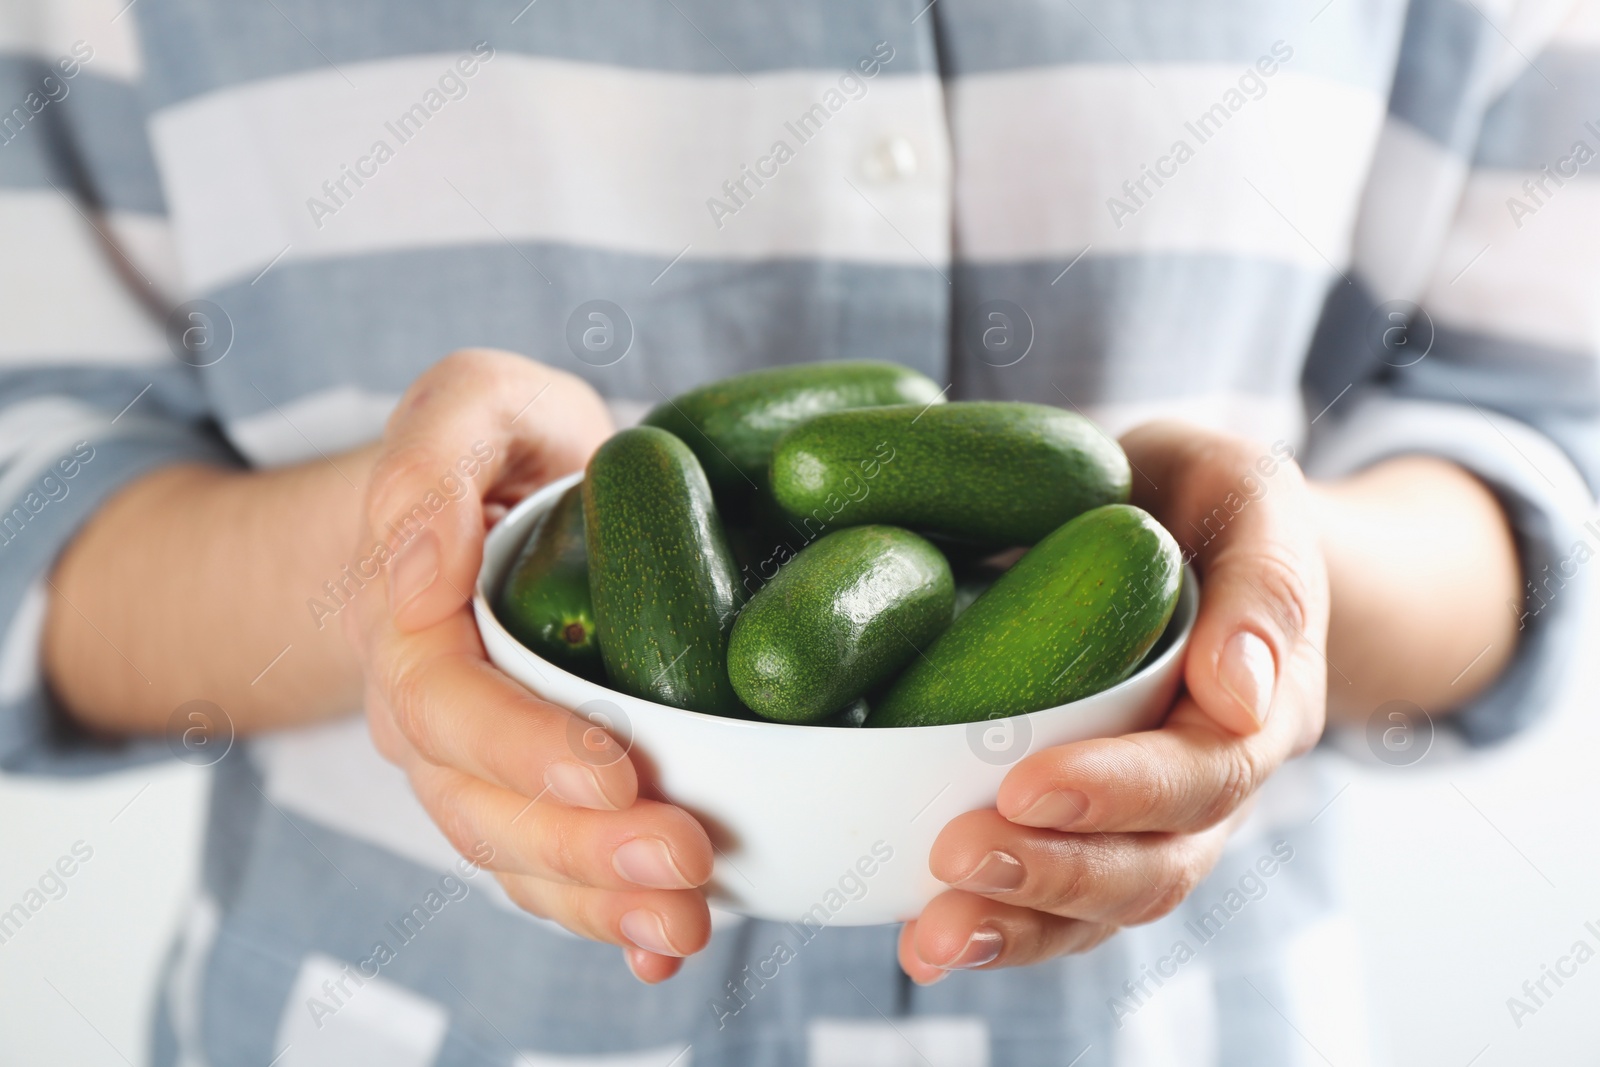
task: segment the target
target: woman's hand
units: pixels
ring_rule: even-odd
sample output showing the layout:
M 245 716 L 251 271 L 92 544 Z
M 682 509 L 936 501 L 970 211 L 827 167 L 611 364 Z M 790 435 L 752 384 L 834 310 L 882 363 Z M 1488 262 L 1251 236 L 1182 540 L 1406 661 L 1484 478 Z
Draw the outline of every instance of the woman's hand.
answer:
M 1187 653 L 1184 691 L 1159 730 L 1050 748 L 1025 758 L 1008 773 L 994 809 L 953 819 L 937 839 L 929 862 L 934 875 L 952 886 L 902 929 L 899 951 L 902 967 L 919 983 L 935 982 L 950 970 L 1024 965 L 1093 947 L 1121 926 L 1151 921 L 1171 911 L 1211 869 L 1255 790 L 1286 760 L 1314 746 L 1324 726 L 1329 592 L 1309 489 L 1289 453 L 1176 423 L 1151 423 L 1121 441 L 1134 467 L 1134 502 L 1154 514 L 1186 548 L 1202 578 L 1202 604 Z
M 487 662 L 469 606 L 487 521 L 538 486 L 580 468 L 613 428 L 601 399 L 580 379 L 507 353 L 480 350 L 455 353 L 416 379 L 389 420 L 370 480 L 357 558 L 376 555 L 387 576 L 345 616 L 364 668 L 367 720 L 380 753 L 404 769 L 425 809 L 463 855 L 482 857 L 517 904 L 580 935 L 622 946 L 635 975 L 650 983 L 670 977 L 710 937 L 709 912 L 700 886 L 712 873 L 712 847 L 700 824 L 677 807 L 641 798 L 633 763 L 615 739 L 523 689 Z

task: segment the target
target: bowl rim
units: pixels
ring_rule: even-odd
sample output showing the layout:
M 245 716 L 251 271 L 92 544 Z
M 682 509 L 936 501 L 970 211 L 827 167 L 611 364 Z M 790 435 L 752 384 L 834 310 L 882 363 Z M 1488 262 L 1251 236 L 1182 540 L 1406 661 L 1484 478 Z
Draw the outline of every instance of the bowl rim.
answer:
M 538 672 L 548 669 L 578 685 L 660 712 L 693 717 L 711 728 L 801 731 L 831 730 L 855 735 L 881 737 L 900 731 L 966 731 L 974 725 L 1058 715 L 1089 701 L 1105 699 L 1139 683 L 1148 675 L 1165 671 L 1175 657 L 1184 654 L 1198 616 L 1199 581 L 1191 566 L 1185 562 L 1178 602 L 1168 626 L 1180 628 L 1162 652 L 1117 684 L 1062 705 L 1014 715 L 966 722 L 868 729 L 861 727 L 790 723 L 758 719 L 742 719 L 679 708 L 618 691 L 574 674 L 539 656 L 509 633 L 494 612 L 487 586 L 498 585 L 513 556 L 490 574 L 488 546 L 491 539 L 506 536 L 505 530 L 528 513 L 582 481 L 583 470 L 548 482 L 511 507 L 486 533 L 483 556 L 474 585 L 473 605 L 480 636 L 487 625 L 525 657 L 538 663 Z

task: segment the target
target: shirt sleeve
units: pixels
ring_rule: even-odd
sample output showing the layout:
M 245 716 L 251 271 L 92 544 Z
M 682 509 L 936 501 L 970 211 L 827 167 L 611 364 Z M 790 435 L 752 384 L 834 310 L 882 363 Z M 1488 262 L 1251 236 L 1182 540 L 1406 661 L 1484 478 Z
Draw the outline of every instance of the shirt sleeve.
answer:
M 49 573 L 65 544 L 107 498 L 144 473 L 178 462 L 238 463 L 209 416 L 196 358 L 180 360 L 166 337 L 176 284 L 170 240 L 156 169 L 146 142 L 130 19 L 91 31 L 69 19 L 39 17 L 23 3 L 0 14 L 0 98 L 18 105 L 0 118 L 0 395 L 0 770 L 68 774 L 113 768 L 166 753 L 162 740 L 138 742 L 92 738 L 63 714 L 40 671 L 40 641 L 50 594 Z
M 1388 113 L 1360 211 L 1349 276 L 1329 295 L 1304 382 L 1312 421 L 1305 460 L 1308 472 L 1325 478 L 1350 473 L 1390 456 L 1423 453 L 1450 459 L 1474 473 L 1496 492 L 1514 527 L 1526 583 L 1522 603 L 1506 605 L 1520 627 L 1518 655 L 1491 688 L 1450 720 L 1470 744 L 1488 744 L 1521 729 L 1549 704 L 1576 652 L 1594 580 L 1588 561 L 1600 552 L 1600 525 L 1593 522 L 1594 490 L 1600 483 L 1600 386 L 1596 362 L 1600 320 L 1600 3 L 1517 4 L 1489 15 L 1468 0 L 1415 0 L 1407 21 Z

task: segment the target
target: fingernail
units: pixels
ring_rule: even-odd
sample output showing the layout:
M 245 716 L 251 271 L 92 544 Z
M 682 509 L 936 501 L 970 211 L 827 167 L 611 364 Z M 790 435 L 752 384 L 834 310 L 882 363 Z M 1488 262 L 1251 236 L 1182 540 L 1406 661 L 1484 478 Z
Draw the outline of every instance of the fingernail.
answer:
M 636 838 L 621 845 L 613 852 L 613 867 L 619 876 L 638 885 L 651 888 L 672 889 L 690 888 L 692 884 L 677 867 L 665 842 L 655 838 Z
M 1038 799 L 1022 813 L 1010 821 L 1023 825 L 1040 828 L 1050 828 L 1065 831 L 1073 829 L 1086 819 L 1088 808 L 1088 798 L 1082 792 L 1074 790 L 1054 790 Z
M 391 612 L 397 612 L 408 603 L 427 590 L 438 576 L 440 563 L 440 548 L 437 536 L 432 530 L 425 529 L 400 551 L 389 568 L 389 595 Z
M 553 762 L 547 767 L 544 778 L 546 788 L 560 801 L 570 806 L 600 810 L 617 810 L 617 806 L 606 797 L 595 774 L 590 768 L 568 761 Z
M 1027 872 L 1016 858 L 1002 851 L 995 850 L 989 852 L 975 869 L 965 878 L 953 884 L 955 888 L 979 894 L 992 894 L 1012 891 L 1019 887 L 1025 878 Z
M 1276 669 L 1272 651 L 1261 638 L 1248 631 L 1242 631 L 1228 640 L 1219 659 L 1218 676 L 1222 687 L 1251 714 L 1258 723 L 1264 723 L 1269 714 L 1275 681 Z
M 1003 938 L 999 931 L 987 927 L 980 927 L 972 933 L 962 951 L 953 961 L 943 964 L 933 964 L 945 970 L 962 970 L 978 968 L 993 961 L 999 957 L 1004 947 Z
M 667 938 L 663 921 L 657 913 L 644 909 L 637 909 L 626 913 L 620 919 L 620 928 L 623 935 L 640 948 L 663 955 L 681 957 L 685 954 L 673 947 Z

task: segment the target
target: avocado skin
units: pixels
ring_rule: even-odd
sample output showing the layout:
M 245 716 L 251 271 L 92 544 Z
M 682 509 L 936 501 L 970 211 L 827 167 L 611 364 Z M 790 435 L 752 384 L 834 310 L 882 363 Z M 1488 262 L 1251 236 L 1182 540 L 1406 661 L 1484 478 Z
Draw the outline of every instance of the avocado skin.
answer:
M 947 627 L 953 614 L 954 582 L 945 557 L 928 541 L 905 529 L 877 525 L 853 527 L 825 535 L 795 555 L 745 606 L 734 627 L 728 650 L 728 676 L 745 705 L 766 718 L 789 723 L 823 722 L 891 676 Z
M 744 712 L 726 674 L 727 638 L 738 607 L 736 567 L 706 477 L 691 449 L 673 434 L 654 427 L 641 427 L 622 431 L 605 442 L 590 459 L 582 485 L 590 588 L 603 662 L 612 687 L 624 693 L 687 710 L 736 716 Z
M 581 487 L 575 484 L 560 496 L 554 506 L 538 517 L 501 587 L 494 606 L 496 617 L 519 642 L 542 658 L 567 671 L 603 684 L 606 676 L 596 633 L 594 610 L 590 592 Z
M 717 495 L 740 494 L 765 487 L 774 443 L 786 431 L 806 419 L 822 413 L 866 406 L 905 404 L 927 405 L 942 402 L 942 389 L 929 378 L 900 364 L 876 361 L 831 361 L 770 368 L 738 375 L 696 388 L 657 405 L 642 422 L 675 433 L 694 451 Z
M 1058 706 L 1107 688 L 1129 677 L 1164 631 L 1175 609 L 1182 579 L 1182 554 L 1169 533 L 1150 515 L 1131 505 L 1111 504 L 1081 514 L 1040 541 L 957 618 L 923 655 L 915 659 L 873 707 L 867 727 L 896 727 L 951 724 L 1006 717 Z
M 1131 484 L 1130 466 L 1120 447 L 1087 419 L 1075 413 L 1044 405 L 976 400 L 932 406 L 900 405 L 842 411 L 815 416 L 784 434 L 774 448 L 770 478 L 777 503 L 799 520 L 836 526 L 881 523 L 904 526 L 993 549 L 1034 544 L 1068 520 L 1094 507 L 1127 501 Z

